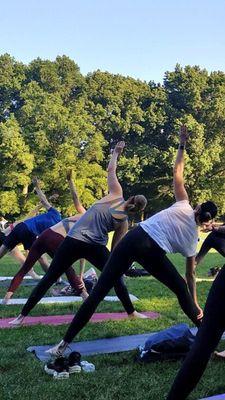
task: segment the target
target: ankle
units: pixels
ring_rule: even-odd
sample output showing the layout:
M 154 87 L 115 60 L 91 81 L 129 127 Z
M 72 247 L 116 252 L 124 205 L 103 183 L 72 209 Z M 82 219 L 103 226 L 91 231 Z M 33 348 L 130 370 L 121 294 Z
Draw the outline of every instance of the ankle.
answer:
M 13 292 L 9 291 L 10 292 L 7 292 L 4 298 L 5 300 L 9 300 L 13 295 Z
M 80 294 L 80 295 L 82 298 L 84 302 L 89 296 L 88 292 L 87 292 L 84 288 Z

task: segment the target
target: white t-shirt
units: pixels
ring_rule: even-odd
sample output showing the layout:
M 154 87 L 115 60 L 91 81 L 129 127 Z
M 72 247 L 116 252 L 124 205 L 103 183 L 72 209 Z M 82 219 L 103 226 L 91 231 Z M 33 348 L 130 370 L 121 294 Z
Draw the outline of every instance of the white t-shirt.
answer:
M 160 247 L 169 253 L 180 253 L 186 257 L 190 257 L 195 256 L 198 242 L 198 228 L 195 221 L 194 211 L 187 200 L 177 202 L 170 207 L 160 212 L 140 223 L 140 226 L 148 233 L 151 238 L 155 240 Z

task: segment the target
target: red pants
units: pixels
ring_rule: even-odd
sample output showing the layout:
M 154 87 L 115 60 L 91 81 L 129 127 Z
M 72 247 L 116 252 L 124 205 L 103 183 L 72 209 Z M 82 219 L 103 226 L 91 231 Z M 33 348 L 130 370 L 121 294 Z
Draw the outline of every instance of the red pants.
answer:
M 46 252 L 51 258 L 53 258 L 58 248 L 65 239 L 63 236 L 49 228 L 46 230 L 36 239 L 31 248 L 25 262 L 18 272 L 14 277 L 11 282 L 8 292 L 14 292 L 18 288 L 24 277 L 29 271 L 40 257 Z M 77 276 L 73 268 L 69 267 L 65 272 L 66 275 L 69 282 L 72 287 L 80 292 L 84 289 L 84 285 L 79 276 Z

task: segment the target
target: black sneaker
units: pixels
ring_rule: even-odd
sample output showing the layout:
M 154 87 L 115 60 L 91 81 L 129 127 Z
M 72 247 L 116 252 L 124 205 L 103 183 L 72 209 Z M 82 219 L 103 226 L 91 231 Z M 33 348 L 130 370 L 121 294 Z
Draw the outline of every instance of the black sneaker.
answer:
M 54 379 L 65 379 L 69 378 L 69 371 L 68 364 L 67 360 L 63 357 L 59 357 L 55 359 L 56 360 L 50 362 L 45 365 L 44 369 L 47 374 L 52 375 Z
M 216 277 L 219 272 L 220 272 L 221 268 L 222 267 L 217 266 L 215 267 L 211 267 L 208 273 L 208 276 L 215 277 Z
M 74 373 L 78 373 L 81 372 L 81 364 L 80 366 L 81 358 L 81 354 L 78 352 L 71 352 L 68 357 L 67 361 L 68 365 L 68 369 L 70 374 Z

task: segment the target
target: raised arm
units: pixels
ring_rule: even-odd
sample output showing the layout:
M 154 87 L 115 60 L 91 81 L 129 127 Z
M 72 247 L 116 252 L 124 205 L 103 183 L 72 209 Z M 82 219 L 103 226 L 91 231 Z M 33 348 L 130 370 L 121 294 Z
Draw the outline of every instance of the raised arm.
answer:
M 116 173 L 118 156 L 122 153 L 123 150 L 126 142 L 122 141 L 117 143 L 112 153 L 110 161 L 108 165 L 108 170 L 107 168 L 108 173 L 107 180 L 108 184 L 108 188 L 109 194 L 120 196 L 124 195 L 123 194 L 122 188 L 118 180 Z
M 71 168 L 67 173 L 67 179 L 68 181 L 71 194 L 75 208 L 79 214 L 83 214 L 87 211 L 86 210 L 81 203 L 78 197 L 75 186 L 73 180 L 73 173 Z
M 176 159 L 173 171 L 173 179 L 174 193 L 176 200 L 176 201 L 189 200 L 188 197 L 184 184 L 184 179 L 183 175 L 184 169 L 184 152 L 186 143 L 188 136 L 187 130 L 186 126 L 182 125 L 180 129 L 180 141 L 179 145 Z
M 43 207 L 45 207 L 47 211 L 48 210 L 52 207 L 48 200 L 47 199 L 45 195 L 41 189 L 37 177 L 34 177 L 32 180 L 34 187 L 35 190 Z

